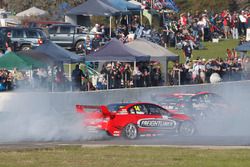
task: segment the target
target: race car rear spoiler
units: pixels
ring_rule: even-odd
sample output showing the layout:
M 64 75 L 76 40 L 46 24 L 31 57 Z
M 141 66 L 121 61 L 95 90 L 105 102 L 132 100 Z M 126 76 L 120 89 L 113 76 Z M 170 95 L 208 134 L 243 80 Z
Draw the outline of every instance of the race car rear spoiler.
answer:
M 106 106 L 100 105 L 102 106 L 87 105 L 81 105 L 77 104 L 75 110 L 76 108 L 76 112 L 80 113 L 84 113 L 97 112 L 101 112 L 104 114 L 102 115 L 109 116 L 110 116 L 110 112 Z

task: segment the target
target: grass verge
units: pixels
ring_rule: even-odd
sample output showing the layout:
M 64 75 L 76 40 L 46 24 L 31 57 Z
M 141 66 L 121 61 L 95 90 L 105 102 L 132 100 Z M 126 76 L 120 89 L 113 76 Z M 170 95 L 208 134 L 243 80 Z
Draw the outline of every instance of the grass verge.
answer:
M 205 58 L 206 60 L 214 58 L 226 58 L 226 50 L 227 48 L 231 49 L 237 47 L 239 43 L 239 40 L 235 40 L 229 39 L 231 40 L 225 40 L 218 42 L 220 43 L 206 42 L 201 43 L 204 45 L 205 49 L 203 50 L 194 50 L 193 52 L 193 56 L 192 58 L 193 60 L 199 57 L 201 58 Z M 185 60 L 184 55 L 182 50 L 177 50 L 174 48 L 169 48 L 169 50 L 175 53 L 180 56 L 180 62 L 182 62 L 182 64 Z
M 0 166 L 3 167 L 83 167 L 87 166 L 104 167 L 116 166 L 123 167 L 182 167 L 184 166 L 189 167 L 235 167 L 250 166 L 250 149 L 202 149 L 194 148 L 190 149 L 186 148 L 153 147 L 137 147 L 127 146 L 121 147 L 117 146 L 101 147 L 93 147 L 68 146 L 64 147 L 61 147 L 45 149 L 30 149 L 16 150 L 0 150 Z

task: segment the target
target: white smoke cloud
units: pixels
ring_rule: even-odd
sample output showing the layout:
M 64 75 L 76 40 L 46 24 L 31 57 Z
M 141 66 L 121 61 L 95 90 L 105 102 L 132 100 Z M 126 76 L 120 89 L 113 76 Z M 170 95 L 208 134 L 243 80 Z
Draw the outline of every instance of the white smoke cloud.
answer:
M 7 94 L 2 94 L 1 98 L 0 123 L 0 142 L 7 142 L 30 141 L 70 141 L 94 139 L 102 136 L 98 134 L 89 133 L 83 125 L 84 120 L 83 115 L 75 112 L 73 105 L 71 110 L 58 110 L 53 107 L 49 101 L 51 95 L 47 94 L 41 95 L 38 94 L 34 96 L 37 97 L 32 99 L 33 95 L 26 97 L 28 95 L 24 95 L 24 99 L 15 99 L 15 95 L 6 93 Z M 21 94 L 16 97 L 20 98 Z

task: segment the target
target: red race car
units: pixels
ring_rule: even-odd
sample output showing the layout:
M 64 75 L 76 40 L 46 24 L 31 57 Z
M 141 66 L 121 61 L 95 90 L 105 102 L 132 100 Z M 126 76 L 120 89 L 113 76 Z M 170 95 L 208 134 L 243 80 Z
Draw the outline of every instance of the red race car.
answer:
M 84 126 L 89 129 L 99 131 L 97 130 L 105 131 L 112 136 L 123 136 L 128 139 L 135 139 L 139 136 L 143 134 L 159 134 L 172 133 L 181 135 L 186 136 L 191 136 L 195 134 L 196 128 L 193 122 L 190 117 L 184 114 L 178 114 L 172 111 L 169 111 L 155 104 L 149 103 L 143 103 L 124 103 L 110 104 L 106 106 L 94 106 L 80 105 L 76 105 L 76 111 L 84 115 L 83 122 Z

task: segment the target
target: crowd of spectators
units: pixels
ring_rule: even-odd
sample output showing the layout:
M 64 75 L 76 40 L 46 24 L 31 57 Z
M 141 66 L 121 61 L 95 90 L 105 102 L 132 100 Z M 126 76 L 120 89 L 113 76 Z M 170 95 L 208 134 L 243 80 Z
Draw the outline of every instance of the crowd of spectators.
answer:
M 140 20 L 139 16 L 133 16 L 129 23 L 126 17 L 121 17 L 120 24 L 112 34 L 112 36 L 117 38 L 124 43 L 129 42 L 139 37 L 146 37 L 147 39 L 154 38 L 153 42 L 155 42 L 165 47 L 174 47 L 177 49 L 182 49 L 185 57 L 185 63 L 176 62 L 170 71 L 167 79 L 170 85 L 185 84 L 208 83 L 213 82 L 212 74 L 218 74 L 218 81 L 232 81 L 244 79 L 249 79 L 246 71 L 248 60 L 243 54 L 238 56 L 234 50 L 227 49 L 226 53 L 227 55 L 225 59 L 219 58 L 207 60 L 201 57 L 194 60 L 192 52 L 195 49 L 204 49 L 202 41 L 212 41 L 212 39 L 238 39 L 246 36 L 246 29 L 249 23 L 249 11 L 231 12 L 224 10 L 220 13 L 215 13 L 205 10 L 201 12 L 189 13 L 182 13 L 178 16 L 175 14 L 168 13 L 165 17 L 165 21 L 161 30 L 153 34 L 154 31 L 140 24 Z M 80 68 L 78 64 L 68 79 L 64 72 L 63 67 L 56 67 L 52 78 L 51 70 L 45 69 L 39 69 L 33 70 L 32 77 L 32 83 L 33 87 L 52 87 L 48 84 L 54 82 L 54 89 L 61 90 L 67 90 L 71 87 L 74 90 L 79 90 L 83 91 L 101 89 L 111 89 L 137 87 L 159 86 L 164 85 L 160 64 L 155 62 L 141 63 L 137 63 L 136 67 L 130 63 L 110 62 L 103 65 L 100 76 L 94 80 L 88 74 L 86 68 Z M 110 39 L 109 34 L 109 29 L 100 24 L 96 24 L 90 32 L 94 37 L 87 36 L 84 45 L 84 53 L 88 54 L 93 51 L 97 50 L 102 46 Z M 19 85 L 24 85 L 29 80 L 25 74 L 25 72 L 21 72 L 15 69 L 11 72 L 3 68 L 0 72 L 0 90 L 11 90 Z
M 198 58 L 198 59 L 187 62 L 189 63 L 183 64 L 175 63 L 175 64 L 172 71 L 171 71 L 170 75 L 171 81 L 170 79 L 171 84 L 175 85 L 182 84 L 192 84 L 211 83 L 223 81 L 237 81 L 246 79 L 250 79 L 249 74 L 246 70 L 247 66 L 246 66 L 249 60 L 248 58 L 240 59 L 242 58 L 236 58 L 228 59 L 224 60 L 220 58 L 207 60 Z M 215 80 L 213 79 L 214 75 L 212 74 L 216 74 L 217 79 Z
M 13 80 L 14 78 L 12 73 L 5 69 L 0 69 L 0 91 L 12 90 L 13 86 Z
M 108 85 L 108 89 L 126 88 L 137 87 L 162 86 L 161 85 L 163 84 L 162 75 L 160 68 L 160 65 L 157 63 L 138 63 L 136 67 L 134 69 L 132 64 L 128 63 L 123 63 L 118 62 L 114 63 L 110 63 L 103 65 L 103 67 L 101 71 L 102 76 L 97 82 L 97 88 L 100 89 L 106 89 Z
M 250 14 L 249 11 L 233 12 L 228 11 L 230 10 L 224 10 L 220 13 L 214 13 L 204 10 L 203 12 L 187 13 L 181 13 L 179 17 L 176 18 L 176 16 L 171 14 L 166 15 L 167 19 L 165 23 L 163 31 L 163 42 L 165 46 L 173 46 L 180 50 L 183 46 L 184 42 L 188 42 L 192 49 L 202 49 L 203 47 L 201 43 L 203 41 L 211 41 L 214 39 L 219 39 L 223 38 L 226 39 L 230 38 L 235 39 L 239 39 L 240 36 L 245 36 L 247 27 L 249 23 Z

